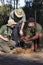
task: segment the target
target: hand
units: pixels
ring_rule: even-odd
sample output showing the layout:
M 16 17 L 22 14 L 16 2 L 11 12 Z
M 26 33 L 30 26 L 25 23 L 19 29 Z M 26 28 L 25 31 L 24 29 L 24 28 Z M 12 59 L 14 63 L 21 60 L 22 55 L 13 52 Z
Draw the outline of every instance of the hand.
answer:
M 29 41 L 30 36 L 25 36 L 21 38 L 20 41 L 24 41 L 25 42 Z
M 28 39 L 23 39 L 24 42 L 28 42 Z
M 25 36 L 23 39 L 24 43 L 25 42 L 31 41 L 29 40 L 30 36 Z
M 25 35 L 25 40 L 27 40 L 31 37 L 28 35 L 26 37 Z
M 4 41 L 7 42 L 10 40 L 8 38 L 4 38 Z
M 20 41 L 23 41 L 24 37 L 22 37 L 21 36 Z
M 27 42 L 29 40 L 27 38 L 23 37 L 19 40 L 22 42 L 22 41 Z
M 23 30 L 20 30 L 19 34 L 22 36 L 23 36 Z

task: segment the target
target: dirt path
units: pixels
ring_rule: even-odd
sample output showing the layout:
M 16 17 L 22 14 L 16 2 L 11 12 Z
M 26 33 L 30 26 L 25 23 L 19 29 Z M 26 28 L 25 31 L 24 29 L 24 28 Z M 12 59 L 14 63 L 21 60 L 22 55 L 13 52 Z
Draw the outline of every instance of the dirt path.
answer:
M 37 65 L 35 64 L 39 65 L 43 65 L 43 52 L 37 52 L 37 53 L 25 54 L 0 54 L 0 65 Z

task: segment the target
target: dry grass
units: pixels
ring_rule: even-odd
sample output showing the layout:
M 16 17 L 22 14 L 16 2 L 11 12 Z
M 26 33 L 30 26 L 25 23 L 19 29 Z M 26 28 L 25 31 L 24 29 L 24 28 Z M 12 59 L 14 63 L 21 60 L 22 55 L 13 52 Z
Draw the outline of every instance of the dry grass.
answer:
M 25 49 L 27 50 L 20 48 L 22 47 L 19 47 L 17 48 L 11 51 L 13 52 L 10 53 L 15 54 L 29 54 L 33 52 L 32 49 Z

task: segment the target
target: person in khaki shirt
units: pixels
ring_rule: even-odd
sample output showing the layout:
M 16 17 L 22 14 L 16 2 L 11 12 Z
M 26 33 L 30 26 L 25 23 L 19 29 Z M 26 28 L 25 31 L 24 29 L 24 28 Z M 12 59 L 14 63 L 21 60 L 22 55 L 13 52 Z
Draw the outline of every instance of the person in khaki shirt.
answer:
M 38 39 L 38 34 L 36 32 L 36 28 L 35 30 L 36 26 L 36 25 L 33 18 L 32 19 L 30 18 L 28 22 L 25 24 L 24 31 L 24 35 L 21 39 L 21 42 L 22 46 L 25 45 L 24 47 L 29 48 L 29 45 L 31 45 L 32 52 L 33 51 L 34 51 L 34 43 L 35 41 L 35 46 L 36 46 L 36 42 L 37 44 L 36 39 Z M 35 47 L 36 48 L 35 51 L 37 48 L 37 47 Z M 22 43 L 23 41 L 23 45 Z
M 36 27 L 35 27 L 36 31 L 35 32 L 36 34 L 38 34 L 38 39 L 36 40 L 36 44 L 35 44 L 35 51 L 40 51 L 40 49 L 42 45 L 42 37 L 43 35 L 42 35 L 42 26 L 39 23 L 35 22 L 35 19 L 34 18 L 29 18 L 29 21 L 34 23 L 35 22 Z M 40 47 L 40 48 L 39 48 Z M 37 48 L 37 49 L 36 49 Z M 39 49 L 38 48 L 39 48 Z
M 11 39 L 12 28 L 16 25 L 16 24 L 13 19 L 9 19 L 11 20 L 8 20 L 8 24 L 6 25 L 2 25 L 2 27 L 0 29 L 0 51 L 2 51 L 8 53 L 9 53 L 15 48 L 16 42 Z
M 41 38 L 42 40 L 41 36 L 42 38 L 42 29 L 40 25 L 35 22 L 34 18 L 29 18 L 27 25 L 28 24 L 27 26 L 25 25 L 26 28 L 25 29 L 26 36 L 22 38 L 23 43 L 26 42 L 33 41 L 32 47 L 34 51 L 40 51 L 38 49 L 38 45 L 36 45 L 42 43 L 41 42 Z M 33 28 L 35 29 L 30 29 Z M 37 39 L 40 39 L 40 40 L 39 40 Z M 39 41 L 37 42 L 37 41 L 38 40 Z M 38 42 L 40 42 L 40 43 L 38 43 Z M 28 26 L 29 26 L 29 27 L 28 28 Z M 38 26 L 39 26 L 39 27 L 38 28 Z M 29 28 L 30 27 L 32 28 Z M 26 31 L 26 29 L 27 29 L 27 30 Z M 34 30 L 35 30 L 35 31 L 34 32 Z M 29 34 L 29 32 L 30 32 L 30 33 Z M 41 34 L 41 35 L 40 36 L 40 34 Z

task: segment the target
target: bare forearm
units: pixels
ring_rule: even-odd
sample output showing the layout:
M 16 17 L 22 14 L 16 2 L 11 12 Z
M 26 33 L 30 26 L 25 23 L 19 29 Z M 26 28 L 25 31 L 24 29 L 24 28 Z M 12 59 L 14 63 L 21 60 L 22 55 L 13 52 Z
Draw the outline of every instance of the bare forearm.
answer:
M 21 26 L 21 28 L 19 32 L 20 35 L 23 36 L 23 30 L 25 23 L 23 22 Z
M 21 26 L 21 29 L 22 31 L 25 24 L 24 21 Z
M 1 35 L 0 34 L 0 39 L 4 40 L 5 41 L 9 41 L 9 39 L 4 37 Z
M 1 35 L 0 34 L 0 39 L 4 39 L 2 40 L 6 39 Z
M 38 35 L 36 35 L 30 38 L 29 37 L 29 41 L 32 41 L 38 39 Z

